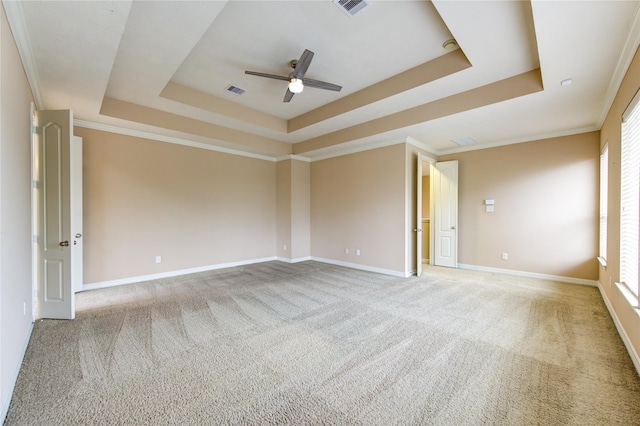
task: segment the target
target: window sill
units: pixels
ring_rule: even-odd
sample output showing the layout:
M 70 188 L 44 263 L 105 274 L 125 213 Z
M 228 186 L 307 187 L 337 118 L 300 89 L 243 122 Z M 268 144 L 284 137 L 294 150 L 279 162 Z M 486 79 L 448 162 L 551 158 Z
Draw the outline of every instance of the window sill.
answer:
M 607 262 L 605 258 L 601 257 L 597 257 L 597 259 L 601 266 L 606 270 L 607 264 Z
M 615 282 L 616 285 L 621 294 L 624 296 L 627 301 L 636 311 L 636 312 L 640 313 L 640 310 L 638 302 L 638 297 L 623 283 Z

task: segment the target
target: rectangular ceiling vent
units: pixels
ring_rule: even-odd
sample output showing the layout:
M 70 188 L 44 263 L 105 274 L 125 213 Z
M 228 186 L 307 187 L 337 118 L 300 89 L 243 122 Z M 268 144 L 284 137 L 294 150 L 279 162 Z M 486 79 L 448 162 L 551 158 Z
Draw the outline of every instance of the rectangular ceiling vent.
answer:
M 238 87 L 236 86 L 230 85 L 226 87 L 226 89 L 227 91 L 238 95 L 243 95 L 241 94 L 245 93 L 245 90 Z
M 465 136 L 467 137 L 463 137 L 452 139 L 450 140 L 460 146 L 466 146 L 470 145 L 477 144 L 477 141 L 471 137 L 469 136 Z
M 366 0 L 333 0 L 334 4 L 335 4 L 345 13 L 349 16 L 352 17 L 360 12 L 370 5 Z

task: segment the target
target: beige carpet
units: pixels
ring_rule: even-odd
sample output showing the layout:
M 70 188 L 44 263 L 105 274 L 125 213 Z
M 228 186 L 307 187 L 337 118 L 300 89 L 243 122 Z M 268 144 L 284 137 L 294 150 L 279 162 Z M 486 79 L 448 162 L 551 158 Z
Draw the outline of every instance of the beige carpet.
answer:
M 595 425 L 640 423 L 640 381 L 596 288 L 427 266 L 423 277 L 402 279 L 311 262 L 292 264 L 271 262 L 78 294 L 77 320 L 36 322 L 5 425 L 293 424 L 384 425 L 398 424 L 443 425 Z

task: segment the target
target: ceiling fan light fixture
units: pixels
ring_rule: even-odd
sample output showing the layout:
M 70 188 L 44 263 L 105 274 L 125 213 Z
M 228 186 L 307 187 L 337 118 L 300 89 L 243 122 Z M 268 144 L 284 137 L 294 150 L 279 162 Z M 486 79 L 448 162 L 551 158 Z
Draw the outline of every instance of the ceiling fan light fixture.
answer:
M 301 79 L 293 78 L 290 81 L 290 82 L 288 87 L 291 92 L 297 94 L 302 92 L 304 87 L 303 83 Z

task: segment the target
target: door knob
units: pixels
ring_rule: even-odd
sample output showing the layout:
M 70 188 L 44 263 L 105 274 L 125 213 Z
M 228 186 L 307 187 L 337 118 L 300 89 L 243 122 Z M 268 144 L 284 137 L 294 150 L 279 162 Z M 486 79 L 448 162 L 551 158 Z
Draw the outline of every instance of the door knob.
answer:
M 69 241 L 64 241 L 62 242 L 61 242 L 58 244 L 62 247 L 68 247 L 69 245 Z
M 79 238 L 78 239 L 82 237 L 82 234 L 78 233 L 75 235 L 75 238 Z
M 457 227 L 453 226 L 452 225 L 451 230 L 455 230 L 456 228 Z

